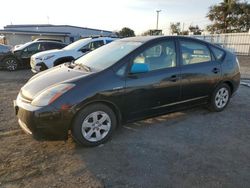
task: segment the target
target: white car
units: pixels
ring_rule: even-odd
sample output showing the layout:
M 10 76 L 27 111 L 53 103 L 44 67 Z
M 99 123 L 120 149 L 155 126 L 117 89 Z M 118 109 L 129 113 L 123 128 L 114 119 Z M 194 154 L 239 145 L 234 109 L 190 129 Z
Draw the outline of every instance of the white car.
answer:
M 46 51 L 35 54 L 31 57 L 30 63 L 32 72 L 36 73 L 58 65 L 67 62 L 77 59 L 90 51 L 94 50 L 101 46 L 109 43 L 116 39 L 115 38 L 105 37 L 92 37 L 94 38 L 89 38 L 81 39 L 61 49 L 51 50 Z

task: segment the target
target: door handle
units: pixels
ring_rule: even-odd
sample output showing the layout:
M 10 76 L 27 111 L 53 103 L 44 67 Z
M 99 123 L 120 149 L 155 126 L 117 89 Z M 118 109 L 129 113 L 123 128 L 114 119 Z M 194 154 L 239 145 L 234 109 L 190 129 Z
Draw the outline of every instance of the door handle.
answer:
M 176 82 L 178 78 L 177 77 L 176 75 L 172 75 L 170 78 L 170 81 L 175 82 Z
M 219 68 L 215 68 L 211 71 L 216 74 L 220 72 L 220 69 Z

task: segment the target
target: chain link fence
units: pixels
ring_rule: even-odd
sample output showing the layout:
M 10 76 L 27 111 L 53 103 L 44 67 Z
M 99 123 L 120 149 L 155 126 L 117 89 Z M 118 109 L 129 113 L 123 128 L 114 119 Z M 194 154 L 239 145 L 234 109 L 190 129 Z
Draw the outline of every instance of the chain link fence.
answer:
M 229 33 L 225 34 L 218 34 L 200 35 L 194 35 L 190 36 L 193 37 L 210 42 L 221 46 L 230 50 L 238 55 L 245 55 L 249 56 L 250 54 L 250 33 Z

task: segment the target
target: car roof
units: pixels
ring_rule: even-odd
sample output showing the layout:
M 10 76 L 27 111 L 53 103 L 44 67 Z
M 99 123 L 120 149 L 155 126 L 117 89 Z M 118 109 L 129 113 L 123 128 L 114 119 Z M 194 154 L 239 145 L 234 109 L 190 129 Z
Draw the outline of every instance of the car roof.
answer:
M 115 40 L 115 38 L 102 36 L 103 37 L 96 36 L 92 36 L 94 37 L 87 37 L 82 39 L 88 39 L 93 40 L 97 39 L 95 40 L 102 39 L 111 39 Z M 80 40 L 81 40 L 81 39 L 80 38 Z
M 59 44 L 65 44 L 61 42 L 51 41 L 30 41 L 32 42 L 28 42 L 16 48 L 15 50 L 22 50 L 27 47 L 33 44 L 40 43 L 52 43 L 56 44 L 54 43 Z
M 40 40 L 38 41 L 33 41 L 29 44 L 38 43 L 56 43 L 63 44 L 63 42 L 56 41 L 44 40 Z
M 207 42 L 193 37 L 185 36 L 139 36 L 137 37 L 131 37 L 120 39 L 120 41 L 129 42 L 139 42 L 144 43 L 157 39 L 165 39 L 169 38 L 178 39 L 190 39 L 206 43 L 209 43 Z

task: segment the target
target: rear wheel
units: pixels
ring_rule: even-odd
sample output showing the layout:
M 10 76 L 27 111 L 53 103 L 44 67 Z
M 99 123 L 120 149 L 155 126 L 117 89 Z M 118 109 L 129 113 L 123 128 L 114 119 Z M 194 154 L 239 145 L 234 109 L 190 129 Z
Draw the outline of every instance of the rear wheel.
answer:
M 6 69 L 10 71 L 12 71 L 17 70 L 18 66 L 18 62 L 16 58 L 12 57 L 10 57 L 5 59 L 4 60 L 4 64 Z
M 73 123 L 72 129 L 71 129 L 74 140 L 78 143 L 82 145 L 89 146 L 95 146 L 103 143 L 109 139 L 113 132 L 116 126 L 117 122 L 116 117 L 113 111 L 108 106 L 101 104 L 94 104 L 88 106 L 79 112 L 75 119 Z
M 231 95 L 231 91 L 229 86 L 226 84 L 224 83 L 218 86 L 217 87 L 213 93 L 212 97 L 211 98 L 209 109 L 212 111 L 216 111 L 218 112 L 224 110 L 228 104 L 230 100 Z

